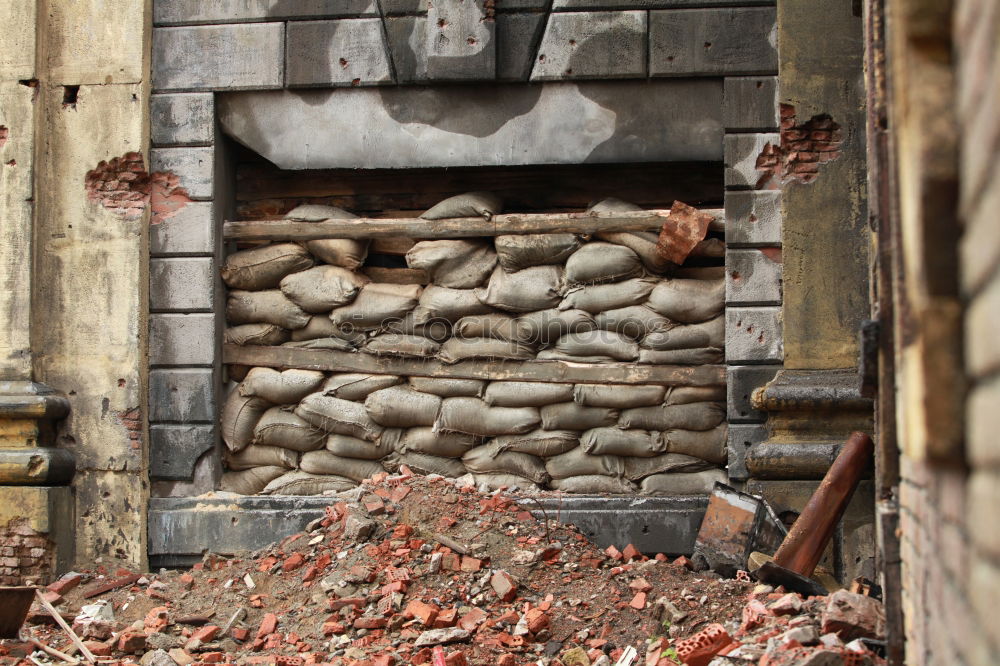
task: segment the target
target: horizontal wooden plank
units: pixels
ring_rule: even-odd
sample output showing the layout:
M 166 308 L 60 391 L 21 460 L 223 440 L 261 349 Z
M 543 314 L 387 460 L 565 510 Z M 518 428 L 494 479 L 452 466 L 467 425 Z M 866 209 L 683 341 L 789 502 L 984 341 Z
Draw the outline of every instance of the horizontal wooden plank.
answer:
M 445 378 L 605 384 L 655 384 L 671 386 L 725 386 L 725 367 L 719 365 L 687 366 L 670 366 L 611 363 L 582 364 L 559 361 L 469 361 L 448 365 L 435 360 L 378 357 L 363 353 L 275 346 L 245 346 L 225 344 L 223 348 L 223 361 L 228 364 L 271 367 Z
M 374 282 L 397 284 L 411 284 L 426 285 L 431 281 L 426 271 L 418 269 L 400 268 L 390 268 L 374 266 L 364 266 L 360 271 Z

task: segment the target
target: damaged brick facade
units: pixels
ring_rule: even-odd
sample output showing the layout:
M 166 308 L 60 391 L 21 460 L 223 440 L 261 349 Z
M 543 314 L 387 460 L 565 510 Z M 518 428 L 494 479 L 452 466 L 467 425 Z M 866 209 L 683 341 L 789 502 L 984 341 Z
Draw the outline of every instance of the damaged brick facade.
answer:
M 758 189 L 779 189 L 784 183 L 792 181 L 811 183 L 818 175 L 822 164 L 838 158 L 843 140 L 843 130 L 828 114 L 815 115 L 803 123 L 798 123 L 795 107 L 789 104 L 780 104 L 780 145 L 767 144 L 757 158 L 756 169 L 762 173 L 757 184 Z
M 85 187 L 89 198 L 129 220 L 138 219 L 148 205 L 152 210 L 151 224 L 158 224 L 175 215 L 192 200 L 186 190 L 181 186 L 179 176 L 170 172 L 147 173 L 142 155 L 136 151 L 102 162 L 86 174 Z
M 0 528 L 0 585 L 24 585 L 27 581 L 40 582 L 46 581 L 51 577 L 53 556 L 52 550 L 53 546 L 47 537 L 34 531 L 27 523 L 27 519 L 19 518 L 11 521 Z

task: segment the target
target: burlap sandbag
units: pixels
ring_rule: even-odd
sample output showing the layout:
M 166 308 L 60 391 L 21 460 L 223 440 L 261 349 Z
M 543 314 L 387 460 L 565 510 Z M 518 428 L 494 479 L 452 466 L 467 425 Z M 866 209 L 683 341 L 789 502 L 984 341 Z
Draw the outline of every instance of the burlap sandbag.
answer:
M 300 341 L 292 341 L 281 344 L 286 347 L 310 349 L 321 349 L 348 352 L 353 352 L 357 351 L 352 343 L 339 337 L 326 337 Z
M 409 268 L 426 271 L 433 284 L 442 287 L 461 289 L 470 289 L 482 285 L 496 266 L 497 256 L 487 241 L 479 240 L 435 240 L 417 242 L 406 254 L 406 261 Z
M 477 488 L 490 492 L 504 488 L 526 490 L 538 488 L 538 486 L 528 479 L 509 474 L 474 474 L 473 477 Z
M 328 264 L 354 270 L 361 266 L 367 255 L 369 241 L 365 239 L 319 239 L 305 242 L 308 251 Z M 304 204 L 298 206 L 287 213 L 285 219 L 311 222 L 332 219 L 344 220 L 357 219 L 357 216 L 349 212 L 335 207 L 316 204 Z
M 330 319 L 341 328 L 347 330 L 373 330 L 381 328 L 389 321 L 401 319 L 416 306 L 422 290 L 421 285 L 400 285 L 388 283 L 367 283 L 360 291 L 352 303 L 337 308 L 331 312 Z
M 434 319 L 417 323 L 415 311 L 411 310 L 401 318 L 388 320 L 383 323 L 382 329 L 395 333 L 425 337 L 441 344 L 451 336 L 451 322 L 443 319 Z
M 591 455 L 585 452 L 582 447 L 576 447 L 568 452 L 546 459 L 546 470 L 552 479 L 565 479 L 573 476 L 590 475 L 597 475 L 623 477 L 625 473 L 625 462 L 621 457 L 608 455 Z
M 517 340 L 517 320 L 509 315 L 495 312 L 486 314 L 465 316 L 455 322 L 453 329 L 456 336 L 466 338 L 474 338 L 485 337 L 503 340 Z
M 560 304 L 564 271 L 558 266 L 537 266 L 524 269 L 515 273 L 508 273 L 499 267 L 494 270 L 486 287 L 475 290 L 479 300 L 493 308 L 511 312 L 524 313 L 553 308 Z
M 531 408 L 492 407 L 482 400 L 468 397 L 444 398 L 438 421 L 434 426 L 437 431 L 451 431 L 487 437 L 528 432 L 534 429 L 540 424 L 541 420 L 537 409 Z
M 658 234 L 650 232 L 637 231 L 611 232 L 596 232 L 595 237 L 605 241 L 629 247 L 639 256 L 647 270 L 660 274 L 673 265 L 670 261 L 660 256 L 656 249 Z M 643 210 L 640 206 L 615 198 L 608 198 L 588 207 L 589 212 L 605 214 L 639 211 Z
M 578 494 L 622 494 L 631 495 L 636 493 L 636 486 L 628 480 L 616 477 L 600 475 L 579 475 L 563 479 L 557 479 L 549 482 L 553 489 L 563 492 Z
M 305 249 L 295 243 L 277 243 L 235 252 L 227 257 L 221 269 L 222 279 L 229 288 L 240 290 L 260 290 L 276 288 L 285 276 L 309 268 L 314 264 L 314 260 Z
M 298 369 L 290 369 L 282 371 L 265 367 L 256 367 L 251 369 L 239 387 L 240 394 L 246 396 L 256 396 L 276 405 L 295 404 L 307 395 L 316 391 L 321 386 L 325 379 L 324 372 Z
M 228 449 L 233 452 L 237 452 L 245 448 L 254 440 L 254 429 L 257 423 L 266 410 L 273 405 L 260 397 L 242 395 L 239 385 L 229 393 L 221 414 L 221 436 Z
M 642 339 L 641 346 L 646 349 L 659 350 L 673 350 L 710 347 L 719 348 L 725 347 L 725 317 L 721 315 L 706 322 L 668 327 L 651 332 Z
M 661 431 L 672 429 L 679 429 L 703 431 L 716 427 L 725 419 L 725 404 L 714 402 L 702 402 L 679 405 L 671 405 L 635 408 L 623 410 L 619 420 L 619 426 L 626 429 L 643 429 Z
M 722 314 L 725 302 L 725 280 L 664 279 L 649 293 L 648 306 L 662 315 L 676 322 L 687 323 L 703 322 Z
M 547 405 L 540 408 L 542 427 L 546 430 L 569 430 L 580 431 L 594 428 L 614 425 L 617 421 L 619 416 L 619 410 L 597 407 L 588 407 L 572 402 L 559 403 Z
M 259 420 L 254 429 L 254 443 L 260 445 L 273 446 L 301 452 L 315 450 L 322 447 L 327 436 L 325 432 L 295 415 L 290 407 L 274 407 L 267 410 Z
M 280 290 L 268 290 L 264 291 L 231 291 L 226 306 L 226 319 L 229 324 L 234 325 L 257 323 L 268 323 L 290 330 L 301 329 L 309 323 L 310 315 L 289 299 Z
M 441 320 L 449 322 L 456 322 L 464 317 L 489 313 L 491 308 L 480 301 L 474 289 L 453 289 L 430 284 L 422 292 L 417 306 L 413 312 L 413 322 L 418 326 L 432 321 Z
M 455 478 L 465 475 L 467 471 L 461 461 L 457 459 L 413 452 L 402 454 L 394 454 L 382 460 L 382 465 L 385 470 L 396 473 L 402 465 L 406 465 L 412 472 L 425 475 L 436 474 L 449 478 Z
M 383 333 L 369 339 L 361 349 L 365 353 L 380 356 L 420 358 L 429 358 L 437 354 L 441 345 L 433 340 L 422 336 L 391 333 Z
M 720 469 L 711 469 L 698 472 L 683 473 L 654 474 L 643 479 L 639 491 L 641 495 L 660 496 L 687 495 L 709 495 L 713 490 L 716 482 L 723 483 L 729 483 L 726 473 Z
M 440 202 L 422 214 L 420 218 L 431 220 L 461 217 L 484 217 L 488 219 L 494 215 L 499 214 L 503 209 L 503 203 L 501 198 L 493 193 L 485 191 L 474 191 L 450 197 Z
M 572 400 L 574 385 L 542 382 L 495 381 L 489 383 L 484 394 L 484 401 L 491 406 L 522 407 L 537 407 Z
M 288 340 L 290 336 L 289 331 L 277 325 L 264 323 L 254 323 L 234 326 L 227 328 L 224 334 L 224 342 L 229 344 L 246 345 L 263 345 L 268 346 L 279 345 Z
M 366 339 L 364 333 L 358 331 L 342 329 L 335 324 L 326 315 L 316 315 L 311 317 L 308 324 L 303 328 L 291 332 L 290 340 L 296 342 L 334 337 L 341 338 L 356 347 L 363 343 Z
M 624 409 L 662 404 L 666 391 L 665 387 L 654 385 L 612 385 L 590 384 L 577 384 L 574 388 L 573 398 L 575 402 L 588 406 Z
M 639 342 L 653 332 L 668 329 L 674 325 L 670 320 L 643 305 L 636 305 L 623 308 L 619 308 L 600 313 L 594 316 L 594 320 L 598 328 L 619 333 Z
M 564 335 L 571 333 L 581 333 L 597 329 L 596 323 L 589 313 L 576 309 L 565 310 L 555 309 L 548 309 L 520 315 L 516 321 L 517 339 L 523 343 L 535 346 L 551 344 Z
M 369 417 L 363 404 L 331 396 L 324 392 L 318 392 L 305 397 L 295 409 L 295 414 L 317 427 L 329 433 L 344 434 L 372 441 L 376 441 L 384 428 Z
M 471 449 L 463 456 L 462 461 L 468 471 L 475 473 L 496 473 L 511 474 L 530 479 L 535 483 L 544 484 L 549 478 L 542 459 L 534 455 L 511 451 L 500 451 L 488 446 L 482 446 Z
M 584 245 L 568 258 L 565 267 L 565 279 L 570 284 L 594 284 L 620 281 L 641 276 L 644 272 L 642 264 L 635 252 L 625 246 L 609 243 L 591 242 Z
M 580 309 L 592 314 L 625 307 L 642 304 L 648 297 L 657 281 L 649 278 L 635 278 L 617 283 L 573 287 L 567 290 L 564 297 L 558 306 L 559 310 Z
M 533 358 L 535 354 L 533 348 L 515 341 L 510 341 L 491 338 L 460 338 L 456 337 L 448 340 L 441 346 L 438 357 L 443 363 L 452 364 L 467 360 L 479 359 L 484 360 L 504 359 L 509 360 L 525 360 Z
M 633 481 L 637 481 L 653 474 L 681 472 L 696 472 L 715 467 L 711 463 L 691 456 L 673 453 L 667 453 L 655 456 L 642 458 L 638 457 L 622 458 L 625 466 L 625 477 Z
M 315 474 L 341 476 L 359 482 L 383 471 L 381 464 L 375 461 L 338 456 L 326 450 L 318 450 L 302 454 L 298 467 L 303 471 Z
M 327 437 L 324 448 L 336 456 L 366 460 L 378 460 L 392 453 L 394 449 L 391 442 L 387 442 L 384 435 L 377 443 L 352 437 L 347 435 L 334 434 Z
M 497 452 L 510 451 L 530 454 L 542 458 L 558 455 L 578 446 L 579 442 L 579 433 L 567 430 L 553 431 L 538 429 L 528 433 L 517 435 L 506 435 L 494 438 L 487 445 Z
M 219 487 L 220 491 L 236 493 L 244 495 L 253 495 L 262 492 L 268 483 L 289 471 L 285 467 L 277 466 L 262 466 L 240 471 L 229 471 L 222 474 Z
M 358 485 L 355 481 L 339 476 L 311 474 L 303 471 L 291 471 L 273 480 L 264 487 L 260 494 L 284 496 L 312 496 L 327 493 L 338 493 L 353 489 Z
M 546 234 L 503 235 L 495 237 L 495 246 L 501 267 L 508 272 L 515 272 L 534 266 L 560 264 L 581 246 L 582 240 L 577 235 L 569 233 Z
M 726 386 L 688 387 L 684 386 L 668 387 L 664 402 L 667 405 L 674 405 L 687 404 L 695 402 L 704 402 L 723 401 L 727 399 Z
M 569 333 L 559 338 L 556 342 L 554 349 L 562 354 L 581 357 L 594 356 L 608 357 L 621 361 L 632 361 L 637 359 L 639 355 L 639 347 L 634 341 L 627 337 L 612 331 L 600 330 L 594 330 L 585 332 Z
M 650 457 L 667 452 L 665 441 L 660 432 L 651 432 L 644 430 L 625 430 L 615 427 L 604 427 L 588 430 L 580 436 L 580 444 L 584 451 L 593 455 L 611 455 L 633 457 Z
M 411 387 L 415 390 L 443 397 L 459 397 L 463 396 L 476 397 L 481 397 L 485 390 L 486 382 L 482 380 L 451 378 L 439 378 L 411 376 L 408 381 Z
M 697 431 L 674 429 L 660 433 L 664 441 L 666 452 L 683 454 L 699 458 L 713 463 L 722 464 L 726 463 L 728 459 L 727 441 L 728 431 L 728 424 L 722 423 L 714 428 L 703 431 Z
M 372 392 L 400 384 L 404 382 L 403 378 L 393 375 L 358 373 L 340 373 L 330 376 L 322 386 L 322 391 L 329 395 L 346 400 L 357 401 L 362 401 Z
M 371 419 L 382 426 L 400 428 L 407 428 L 419 426 L 431 426 L 435 423 L 443 399 L 435 395 L 422 393 L 404 385 L 400 385 L 379 390 L 368 395 L 365 401 L 365 409 Z
M 224 457 L 226 466 L 229 470 L 239 471 L 262 466 L 277 466 L 289 469 L 296 469 L 298 462 L 298 453 L 288 449 L 272 446 L 266 446 L 252 444 L 237 453 L 226 452 Z
M 663 351 L 644 349 L 640 349 L 638 363 L 642 364 L 663 365 L 695 365 L 718 364 L 724 362 L 724 350 L 717 348 L 696 348 L 694 349 L 683 349 Z
M 449 432 L 435 432 L 431 427 L 417 427 L 404 429 L 388 429 L 383 434 L 382 441 L 392 443 L 394 450 L 401 454 L 410 452 L 427 454 L 440 457 L 453 458 L 460 458 L 469 450 L 479 444 L 481 440 L 474 436 L 461 433 Z
M 280 283 L 281 292 L 305 311 L 313 314 L 328 312 L 335 308 L 353 301 L 364 284 L 370 281 L 366 276 L 338 266 L 322 265 L 286 276 Z
M 536 360 L 557 361 L 588 364 L 618 362 L 613 357 L 600 355 L 580 356 L 569 354 L 550 348 L 540 351 L 536 356 Z

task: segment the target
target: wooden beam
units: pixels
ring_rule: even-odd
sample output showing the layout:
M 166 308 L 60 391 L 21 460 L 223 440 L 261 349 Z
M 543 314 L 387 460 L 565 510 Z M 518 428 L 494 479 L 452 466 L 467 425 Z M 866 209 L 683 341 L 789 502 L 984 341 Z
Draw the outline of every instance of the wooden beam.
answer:
M 682 366 L 643 365 L 620 363 L 602 363 L 586 364 L 557 361 L 469 361 L 448 365 L 433 359 L 379 357 L 364 353 L 276 346 L 245 346 L 225 344 L 223 348 L 223 361 L 228 364 L 314 370 L 447 378 L 605 384 L 657 384 L 671 386 L 724 386 L 726 379 L 725 367 L 717 365 Z

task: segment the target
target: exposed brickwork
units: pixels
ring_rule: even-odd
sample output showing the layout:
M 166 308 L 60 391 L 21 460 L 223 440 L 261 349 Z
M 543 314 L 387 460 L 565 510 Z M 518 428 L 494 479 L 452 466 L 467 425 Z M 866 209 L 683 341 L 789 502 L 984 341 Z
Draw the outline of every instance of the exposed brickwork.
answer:
M 132 449 L 139 449 L 141 445 L 143 426 L 142 415 L 139 407 L 134 407 L 127 410 L 115 412 L 116 420 L 126 429 L 131 445 Z
M 7 127 L 0 125 L 0 148 L 4 148 L 3 147 L 7 141 L 9 135 L 9 131 Z
M 842 128 L 828 115 L 818 115 L 801 124 L 797 122 L 795 106 L 780 104 L 780 145 L 767 144 L 757 158 L 756 169 L 762 173 L 757 184 L 757 189 L 779 189 L 783 183 L 794 181 L 810 183 L 818 176 L 820 165 L 839 157 L 843 136 Z
M 11 521 L 6 526 L 0 527 L 0 585 L 19 585 L 27 581 L 38 583 L 46 581 L 51 577 L 54 546 L 45 536 L 34 531 L 22 517 Z
M 113 159 L 109 161 L 102 161 L 85 175 L 85 185 L 89 198 L 129 220 L 139 219 L 146 207 L 151 204 L 152 214 L 150 224 L 158 224 L 173 216 L 191 201 L 187 191 L 181 186 L 177 175 L 169 172 L 155 172 L 151 174 L 146 171 L 143 156 L 135 151 Z

